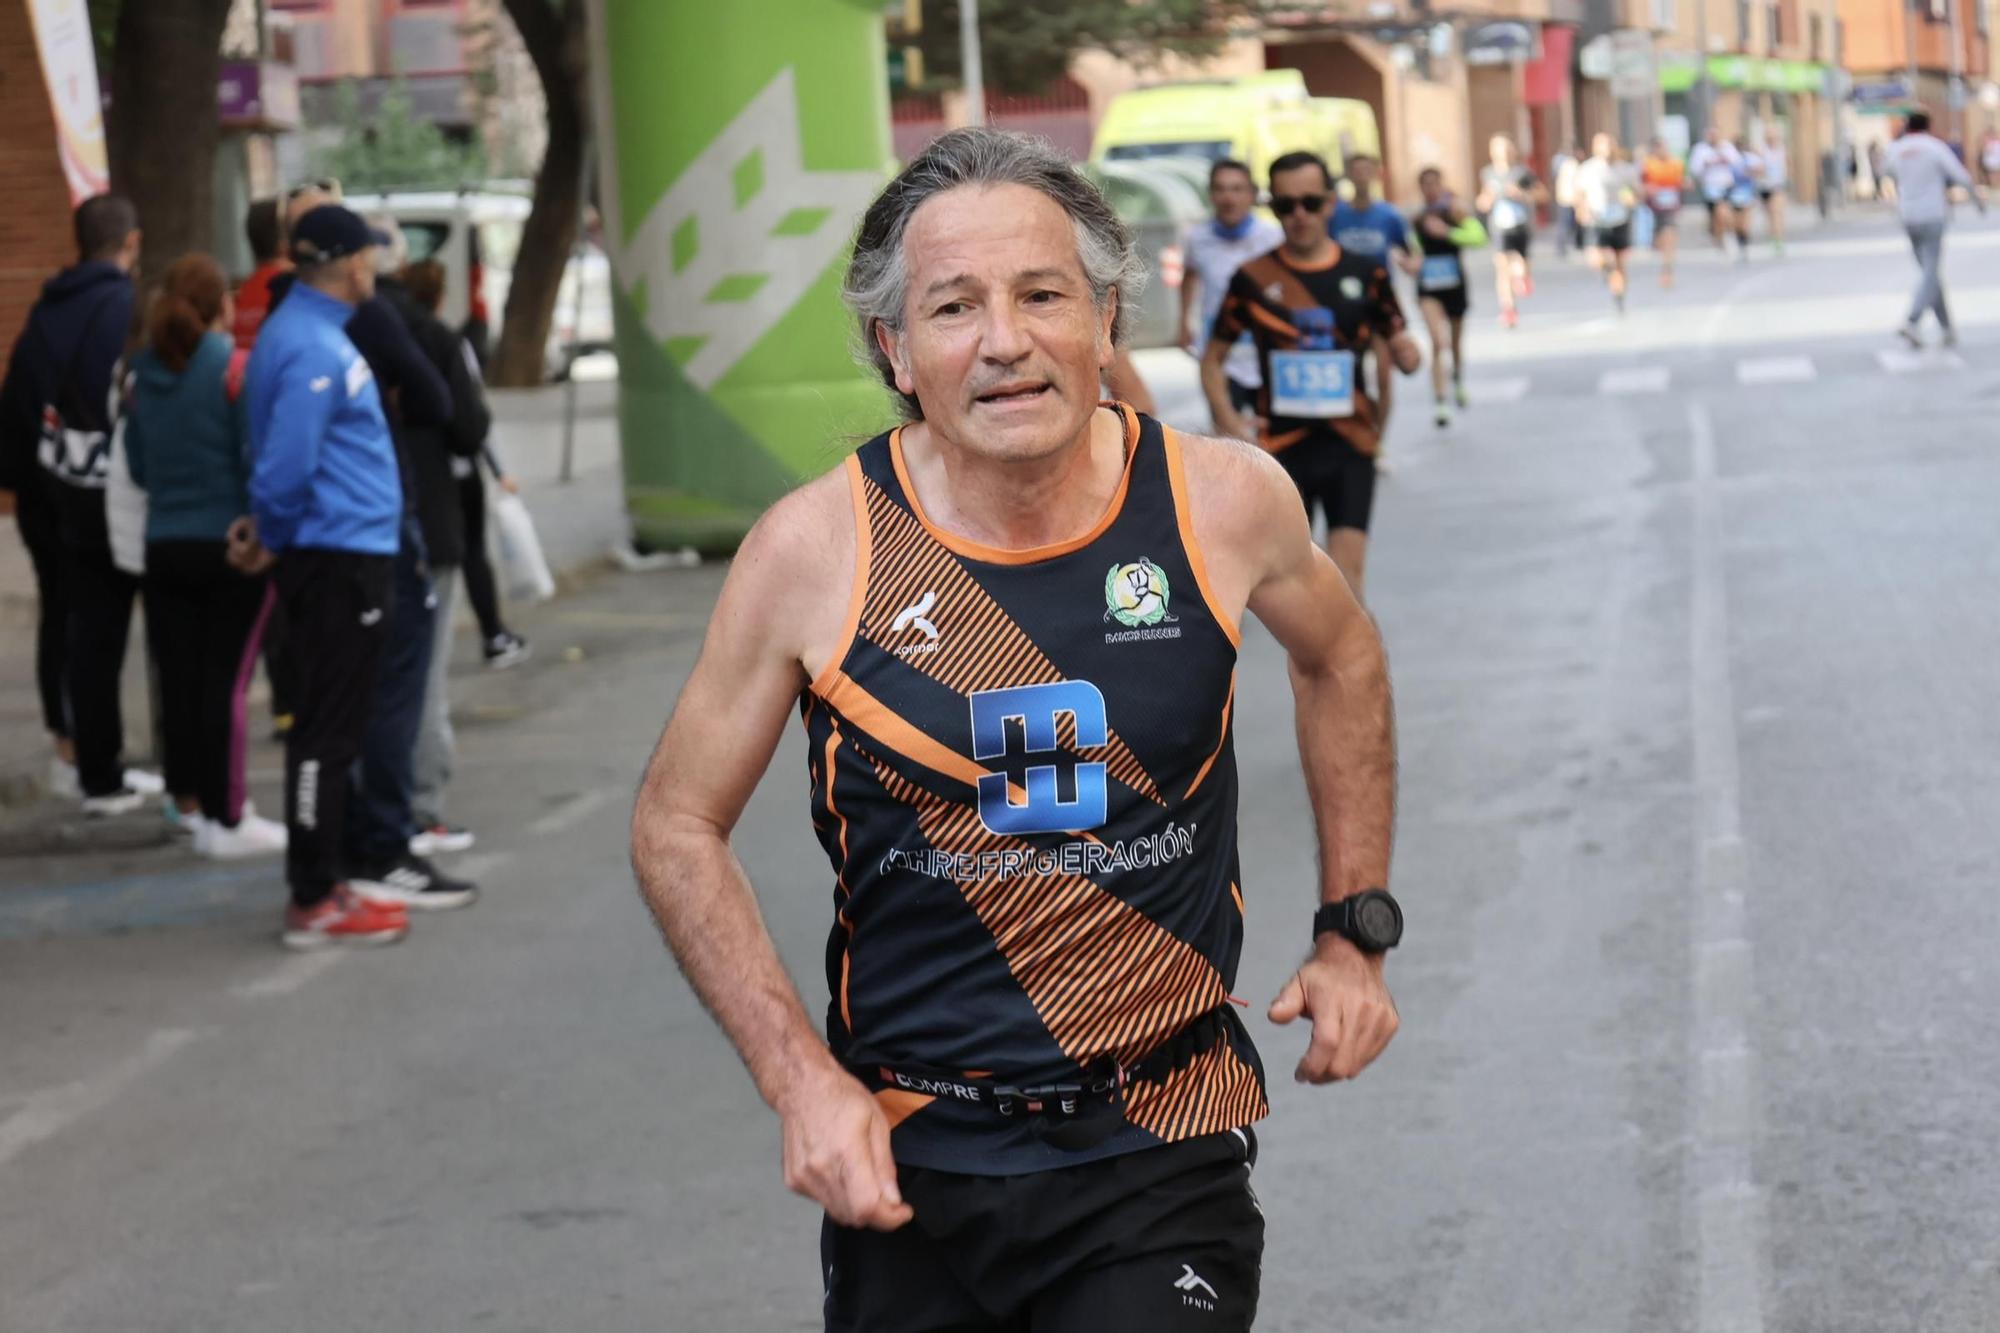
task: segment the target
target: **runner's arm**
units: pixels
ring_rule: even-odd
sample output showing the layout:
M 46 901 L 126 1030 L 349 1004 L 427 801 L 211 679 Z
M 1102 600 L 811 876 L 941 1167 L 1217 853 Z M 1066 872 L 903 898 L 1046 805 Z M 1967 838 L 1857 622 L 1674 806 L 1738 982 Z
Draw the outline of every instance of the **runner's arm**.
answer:
M 1330 902 L 1388 884 L 1393 831 L 1396 765 L 1390 687 L 1380 635 L 1328 555 L 1314 543 L 1295 488 L 1279 464 L 1261 451 L 1224 441 L 1197 439 L 1187 445 L 1196 534 L 1213 561 L 1214 591 L 1226 608 L 1245 605 L 1286 649 L 1296 708 L 1298 742 L 1320 847 L 1319 902 Z M 1312 956 L 1280 993 L 1270 1016 L 1282 1024 L 1305 1014 L 1314 1022 L 1313 1040 L 1295 1075 L 1302 1081 L 1321 1083 L 1354 1076 L 1384 1049 L 1397 1027 L 1396 1011 L 1383 980 L 1383 955 L 1364 955 L 1349 941 L 1330 933 L 1314 941 Z
M 1386 362 L 1390 361 L 1405 375 L 1413 374 L 1423 365 L 1421 348 L 1409 331 L 1387 269 L 1378 271 L 1371 294 L 1375 309 L 1372 316 L 1375 326 L 1387 338 L 1389 357 L 1377 359 L 1385 367 L 1379 372 L 1380 384 L 1389 384 Z
M 768 764 L 807 678 L 802 662 L 806 630 L 828 599 L 827 580 L 802 579 L 802 571 L 849 568 L 824 535 L 845 517 L 827 499 L 827 481 L 845 491 L 846 477 L 839 473 L 775 505 L 744 541 L 720 597 L 701 653 L 640 785 L 632 822 L 632 859 L 640 890 L 690 985 L 733 1043 L 765 1100 L 784 1121 L 786 1181 L 845 1225 L 894 1229 L 911 1216 L 896 1187 L 888 1126 L 872 1096 L 837 1063 L 809 1015 L 767 932 L 746 872 L 730 847 L 730 834 Z
M 1184 267 L 1180 293 L 1179 318 L 1177 333 L 1179 345 L 1192 352 L 1198 340 L 1197 317 L 1200 274 L 1192 262 L 1188 262 Z M 1182 239 L 1183 254 L 1191 261 L 1196 249 L 1192 242 L 1194 232 L 1192 228 Z
M 1224 297 L 1203 353 L 1200 369 L 1201 383 L 1216 427 L 1253 443 L 1258 439 L 1257 423 L 1237 412 L 1230 400 L 1226 363 L 1231 348 L 1245 330 L 1240 313 L 1242 298 L 1236 290 L 1237 279 L 1232 279 L 1231 289 Z

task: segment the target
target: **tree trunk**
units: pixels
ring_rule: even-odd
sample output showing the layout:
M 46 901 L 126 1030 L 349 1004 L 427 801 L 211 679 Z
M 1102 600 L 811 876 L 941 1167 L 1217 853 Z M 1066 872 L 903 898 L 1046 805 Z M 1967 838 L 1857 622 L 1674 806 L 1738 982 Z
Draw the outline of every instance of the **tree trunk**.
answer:
M 221 42 L 230 0 L 145 0 L 120 7 L 113 47 L 108 149 L 112 188 L 135 203 L 143 235 L 142 272 L 155 280 L 179 255 L 213 247 L 213 167 L 219 141 L 217 93 Z
M 576 241 L 582 199 L 585 140 L 589 125 L 586 74 L 587 49 L 583 0 L 506 0 L 506 6 L 536 67 L 547 103 L 548 136 L 545 156 L 535 182 L 532 205 L 517 254 L 500 335 L 488 370 L 491 382 L 499 386 L 531 386 L 543 381 L 546 347 L 562 276 Z

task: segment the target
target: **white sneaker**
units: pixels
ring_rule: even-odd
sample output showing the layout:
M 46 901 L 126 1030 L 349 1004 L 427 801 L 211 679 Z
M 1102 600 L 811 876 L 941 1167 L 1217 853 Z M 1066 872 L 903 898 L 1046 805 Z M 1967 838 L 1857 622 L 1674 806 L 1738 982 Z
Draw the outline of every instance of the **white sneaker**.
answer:
M 158 774 L 134 768 L 128 768 L 123 771 L 123 783 L 127 789 L 145 795 L 162 795 L 165 790 L 164 779 Z
M 201 829 L 208 821 L 197 811 L 182 812 L 170 796 L 164 800 L 162 808 L 163 818 L 172 834 L 182 837 L 197 837 Z
M 1435 404 L 1434 419 L 1435 425 L 1440 428 L 1450 427 L 1453 420 L 1453 413 L 1451 408 L 1445 401 L 1440 401 Z
M 1946 349 L 1956 348 L 1958 344 L 1958 338 L 1955 329 L 1947 328 L 1942 333 L 1941 344 Z
M 1920 349 L 1924 346 L 1918 327 L 1915 323 L 1904 323 L 1897 328 L 1898 335 L 1913 349 Z
M 195 850 L 199 854 L 216 859 L 238 859 L 285 852 L 288 844 L 288 835 L 285 826 L 247 812 L 233 829 L 214 822 L 204 821 L 195 835 Z
M 47 785 L 51 795 L 62 798 L 79 798 L 82 794 L 77 766 L 58 757 L 51 757 Z
M 106 817 L 122 815 L 140 809 L 148 799 L 145 794 L 122 787 L 119 791 L 97 796 L 84 796 L 80 802 L 85 815 L 96 817 Z

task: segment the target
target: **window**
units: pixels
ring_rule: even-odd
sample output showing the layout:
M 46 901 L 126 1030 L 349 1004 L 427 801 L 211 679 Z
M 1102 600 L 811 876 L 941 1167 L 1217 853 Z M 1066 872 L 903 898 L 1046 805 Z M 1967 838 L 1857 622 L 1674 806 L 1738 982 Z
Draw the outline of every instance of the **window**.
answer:
M 1821 15 L 1815 14 L 1809 17 L 1809 59 L 1824 63 L 1828 58 L 1828 54 L 1822 50 L 1824 35 L 1824 23 Z
M 1752 7 L 1751 0 L 1737 0 L 1737 34 L 1735 46 L 1739 52 L 1749 49 L 1752 24 Z
M 1766 13 L 1767 25 L 1765 39 L 1767 52 L 1775 52 L 1784 40 L 1782 11 L 1780 5 L 1773 3 L 1768 6 Z
M 1678 27 L 1676 8 L 1676 0 L 1651 0 L 1651 25 L 1656 31 L 1671 32 Z

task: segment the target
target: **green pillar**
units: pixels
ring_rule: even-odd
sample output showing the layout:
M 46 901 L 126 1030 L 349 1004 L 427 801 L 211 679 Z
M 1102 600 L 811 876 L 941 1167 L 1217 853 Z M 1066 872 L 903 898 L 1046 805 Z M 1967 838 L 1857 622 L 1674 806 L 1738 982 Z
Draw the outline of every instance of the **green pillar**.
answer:
M 838 295 L 854 225 L 892 166 L 881 0 L 757 0 L 753 3 L 640 0 L 591 0 L 592 73 L 606 239 L 613 269 L 626 506 L 639 536 L 658 545 L 730 550 L 765 506 L 785 491 L 834 465 L 853 444 L 893 419 L 888 395 L 852 361 L 850 324 Z

